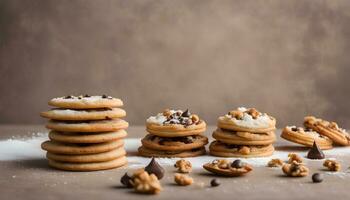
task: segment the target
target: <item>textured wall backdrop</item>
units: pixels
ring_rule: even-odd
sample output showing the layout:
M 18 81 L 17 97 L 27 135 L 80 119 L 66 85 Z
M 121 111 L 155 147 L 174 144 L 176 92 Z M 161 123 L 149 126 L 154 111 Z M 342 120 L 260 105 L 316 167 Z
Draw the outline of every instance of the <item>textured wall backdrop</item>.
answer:
M 217 116 L 227 112 L 231 108 L 243 105 L 255 107 L 276 117 L 280 126 L 293 123 L 300 124 L 305 115 L 312 114 L 339 121 L 344 126 L 350 127 L 350 111 L 349 102 L 350 94 L 348 77 L 350 73 L 350 1 L 325 0 L 302 0 L 298 1 L 264 0 L 251 1 L 247 0 L 218 1 L 200 0 L 165 0 L 161 1 L 139 0 L 132 1 L 118 0 L 34 0 L 30 1 L 12 0 L 0 0 L 0 123 L 43 123 L 37 112 L 48 109 L 47 102 L 51 97 L 72 94 L 109 94 L 123 99 L 128 113 L 128 120 L 133 124 L 143 124 L 146 117 L 167 107 L 189 109 L 200 114 L 210 124 L 215 124 Z

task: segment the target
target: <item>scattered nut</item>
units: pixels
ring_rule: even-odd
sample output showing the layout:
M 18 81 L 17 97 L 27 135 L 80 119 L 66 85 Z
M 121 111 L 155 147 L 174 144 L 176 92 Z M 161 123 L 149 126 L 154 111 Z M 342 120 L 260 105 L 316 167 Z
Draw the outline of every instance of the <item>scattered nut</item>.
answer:
M 303 159 L 298 155 L 294 153 L 289 153 L 288 156 L 289 158 L 288 163 L 290 164 L 294 162 L 295 161 L 299 163 L 302 163 L 303 161 Z
M 329 169 L 327 170 L 334 171 L 339 171 L 341 170 L 341 166 L 340 163 L 335 160 L 332 160 L 328 159 L 324 161 L 323 166 L 327 167 Z
M 281 159 L 273 159 L 269 161 L 267 165 L 269 167 L 279 167 L 283 166 L 284 163 L 283 162 Z
M 193 183 L 193 179 L 189 176 L 182 174 L 176 173 L 174 177 L 175 182 L 179 185 L 181 186 L 185 186 L 190 185 Z
M 283 165 L 282 170 L 287 176 L 294 177 L 303 177 L 308 175 L 309 169 L 301 163 L 300 163 L 295 160 L 290 164 L 287 164 Z
M 162 188 L 158 179 L 154 174 L 149 175 L 148 172 L 144 171 L 144 169 L 140 169 L 136 171 L 135 171 L 132 177 L 132 184 L 136 192 L 150 194 L 158 194 L 162 189 Z
M 174 166 L 177 168 L 178 168 L 178 172 L 183 173 L 188 173 L 192 171 L 192 164 L 190 162 L 183 159 L 179 160 L 178 160 Z

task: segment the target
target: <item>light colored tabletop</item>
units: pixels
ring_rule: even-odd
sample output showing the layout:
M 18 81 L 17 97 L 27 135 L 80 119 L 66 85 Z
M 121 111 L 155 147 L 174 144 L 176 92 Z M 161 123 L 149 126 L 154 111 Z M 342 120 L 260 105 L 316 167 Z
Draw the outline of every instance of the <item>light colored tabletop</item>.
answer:
M 136 194 L 131 190 L 123 188 L 120 183 L 120 177 L 128 170 L 127 167 L 105 171 L 91 172 L 68 172 L 55 170 L 48 167 L 45 159 L 29 160 L 0 161 L 0 199 L 31 199 L 35 200 L 42 199 L 81 199 L 85 200 L 96 199 L 148 199 L 152 198 L 161 199 L 235 199 L 239 200 L 252 199 L 350 199 L 350 194 L 348 188 L 350 184 L 350 175 L 347 171 L 350 161 L 350 154 L 348 155 L 340 155 L 335 157 L 340 160 L 343 168 L 341 172 L 335 173 L 326 172 L 322 168 L 322 161 L 306 161 L 311 173 L 320 172 L 324 174 L 324 182 L 317 184 L 311 183 L 311 175 L 303 178 L 289 178 L 284 176 L 280 169 L 273 169 L 262 166 L 260 167 L 255 167 L 251 173 L 244 177 L 230 178 L 216 177 L 199 168 L 194 170 L 191 174 L 197 184 L 186 187 L 176 186 L 173 182 L 174 169 L 171 165 L 166 167 L 166 172 L 165 177 L 161 181 L 164 190 L 158 195 L 144 195 Z M 37 132 L 47 132 L 43 126 L 9 125 L 0 125 L 0 140 L 8 139 L 14 136 L 18 137 L 29 136 Z M 283 148 L 289 151 L 306 151 L 308 150 L 284 141 L 278 137 L 277 143 L 279 148 Z M 145 134 L 144 127 L 129 127 L 128 132 L 130 137 L 140 138 Z M 217 178 L 222 184 L 218 187 L 213 188 L 208 185 L 212 178 Z M 209 127 L 206 133 L 209 137 L 214 127 Z

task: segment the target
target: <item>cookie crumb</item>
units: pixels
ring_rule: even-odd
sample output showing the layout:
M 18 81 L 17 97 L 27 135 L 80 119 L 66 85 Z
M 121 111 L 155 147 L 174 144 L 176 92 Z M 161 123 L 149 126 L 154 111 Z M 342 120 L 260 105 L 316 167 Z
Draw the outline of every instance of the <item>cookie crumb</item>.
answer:
M 192 171 L 192 166 L 191 162 L 185 160 L 185 159 L 182 159 L 178 160 L 174 166 L 178 169 L 178 172 L 183 173 L 188 173 Z
M 267 164 L 268 167 L 279 167 L 283 166 L 284 163 L 283 162 L 281 159 L 271 159 Z
M 339 171 L 341 170 L 341 166 L 339 162 L 335 160 L 328 159 L 324 161 L 323 166 L 327 167 L 329 171 Z
M 181 186 L 185 186 L 190 185 L 193 183 L 193 178 L 190 177 L 190 176 L 182 174 L 176 173 L 174 177 L 174 179 L 177 184 Z

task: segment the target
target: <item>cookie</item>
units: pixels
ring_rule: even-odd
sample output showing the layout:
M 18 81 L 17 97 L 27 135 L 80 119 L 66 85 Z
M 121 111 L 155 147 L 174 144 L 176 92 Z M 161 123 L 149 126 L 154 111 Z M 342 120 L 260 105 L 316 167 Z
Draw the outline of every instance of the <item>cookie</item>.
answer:
M 59 169 L 63 170 L 72 171 L 93 171 L 111 169 L 123 166 L 127 164 L 127 160 L 125 156 L 116 159 L 104 162 L 81 163 L 69 163 L 57 161 L 49 159 L 49 166 Z
M 102 132 L 115 131 L 123 129 L 126 129 L 128 126 L 128 122 L 125 121 L 121 119 L 113 119 L 111 120 L 106 120 L 84 121 L 61 121 L 51 120 L 47 123 L 46 128 L 54 130 L 64 132 Z
M 272 155 L 274 151 L 274 147 L 270 144 L 271 145 L 257 146 L 236 145 L 233 145 L 222 143 L 218 141 L 214 141 L 209 145 L 210 154 L 214 156 L 225 157 L 241 157 L 245 158 L 258 157 L 263 157 Z
M 126 150 L 125 152 L 124 148 L 120 147 L 121 148 L 116 149 L 106 152 L 94 154 L 80 155 L 73 155 L 57 154 L 49 152 L 47 152 L 46 157 L 50 160 L 73 163 L 84 163 L 103 162 L 113 160 L 126 155 Z
M 208 138 L 204 136 L 200 135 L 188 136 L 180 137 L 166 138 L 148 134 L 141 141 L 143 146 L 150 149 L 166 151 L 182 151 L 194 149 L 199 148 L 205 146 L 208 142 Z
M 304 126 L 313 130 L 317 132 L 322 135 L 326 136 L 332 140 L 336 144 L 345 146 L 350 145 L 350 136 L 348 132 L 344 129 L 338 127 L 337 123 L 333 122 L 329 122 L 325 120 L 317 118 L 313 116 L 308 116 L 304 118 Z
M 96 144 L 70 144 L 52 141 L 47 141 L 41 144 L 42 149 L 52 153 L 61 154 L 83 155 L 88 154 L 93 154 L 105 152 L 113 150 L 123 146 L 125 141 L 121 140 L 118 140 L 114 141 Z
M 282 132 L 281 137 L 289 141 L 303 145 L 308 147 L 312 147 L 315 140 L 317 144 L 321 149 L 330 149 L 333 147 L 332 144 L 332 140 L 325 136 L 321 135 L 318 133 L 310 129 L 305 129 L 301 127 L 292 126 L 288 126 L 284 128 Z
M 123 102 L 119 99 L 104 95 L 100 96 L 93 96 L 86 95 L 82 96 L 69 96 L 54 98 L 50 100 L 48 104 L 55 107 L 70 109 L 89 109 L 106 108 L 119 107 L 123 106 Z
M 265 113 L 261 113 L 255 109 L 253 108 L 247 108 L 241 107 L 236 110 L 231 111 L 227 114 L 218 118 L 218 127 L 224 129 L 243 132 L 264 133 L 273 131 L 277 128 L 275 128 L 276 122 L 275 118 L 274 118 L 270 116 Z
M 64 120 L 62 121 L 69 120 L 75 121 L 90 120 L 99 120 L 108 119 L 121 118 L 126 116 L 126 111 L 120 108 L 104 108 L 96 109 L 80 110 L 64 109 L 60 108 L 56 108 L 48 111 L 42 112 L 39 114 L 43 117 L 55 120 Z
M 217 175 L 222 176 L 235 177 L 244 175 L 250 172 L 254 168 L 248 164 L 242 164 L 242 166 L 238 167 L 236 167 L 232 166 L 232 162 L 231 162 L 227 160 L 214 160 L 213 162 L 207 163 L 203 165 L 203 168 L 212 173 Z
M 67 132 L 63 132 L 51 131 L 48 136 L 53 141 L 61 142 L 66 143 L 101 143 L 105 142 L 112 141 L 124 138 L 127 136 L 127 132 L 124 130 L 118 130 L 120 131 L 110 132 L 105 132 L 90 134 L 92 133 L 87 133 Z
M 150 157 L 181 157 L 179 158 L 188 157 L 193 157 L 205 154 L 205 148 L 203 147 L 196 149 L 189 150 L 183 151 L 166 151 L 156 150 L 150 149 L 142 146 L 140 147 L 139 147 L 138 151 L 141 156 Z
M 245 145 L 266 145 L 274 143 L 276 139 L 274 132 L 260 133 L 240 132 L 230 131 L 218 128 L 213 133 L 213 138 L 224 143 L 230 144 Z
M 206 130 L 206 123 L 202 120 L 195 114 L 191 114 L 188 110 L 184 111 L 180 110 L 171 110 L 167 109 L 161 113 L 159 113 L 155 116 L 152 116 L 147 119 L 146 124 L 147 131 L 152 134 L 162 137 L 179 137 L 193 135 L 198 135 L 202 133 Z

